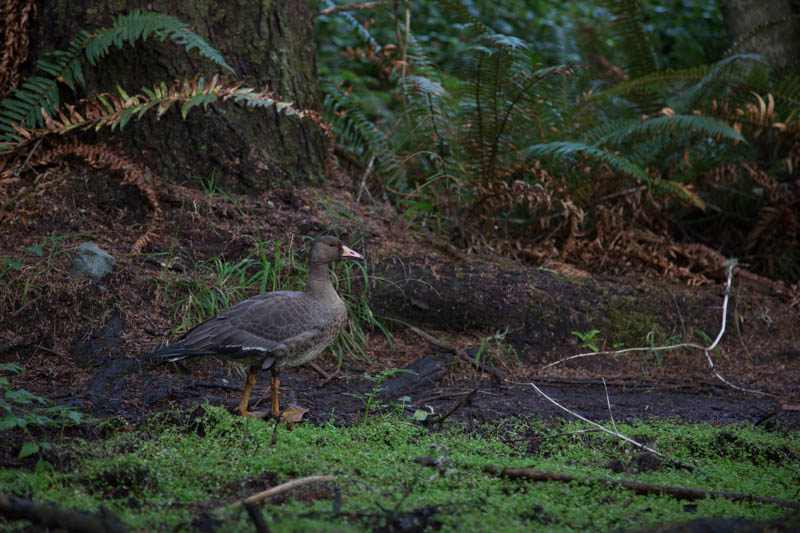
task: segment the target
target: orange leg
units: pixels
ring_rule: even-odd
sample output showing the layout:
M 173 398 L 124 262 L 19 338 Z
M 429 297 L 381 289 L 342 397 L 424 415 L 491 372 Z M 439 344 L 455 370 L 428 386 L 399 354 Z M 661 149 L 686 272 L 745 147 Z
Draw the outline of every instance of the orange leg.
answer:
M 279 418 L 281 414 L 279 407 L 278 395 L 280 382 L 278 374 L 273 372 L 271 376 L 271 412 L 273 417 Z
M 251 417 L 254 415 L 247 410 L 252 389 L 256 382 L 258 367 L 256 366 L 251 366 L 247 377 L 242 399 L 238 407 L 238 410 L 242 416 Z

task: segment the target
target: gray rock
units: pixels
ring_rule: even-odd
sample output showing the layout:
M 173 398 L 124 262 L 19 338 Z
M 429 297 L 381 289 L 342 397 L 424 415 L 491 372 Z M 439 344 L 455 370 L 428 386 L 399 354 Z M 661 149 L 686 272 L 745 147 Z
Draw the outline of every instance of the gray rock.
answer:
M 111 272 L 116 261 L 113 257 L 92 242 L 84 242 L 76 248 L 78 255 L 74 258 L 73 263 L 70 269 L 70 274 L 79 278 L 88 275 L 97 281 Z

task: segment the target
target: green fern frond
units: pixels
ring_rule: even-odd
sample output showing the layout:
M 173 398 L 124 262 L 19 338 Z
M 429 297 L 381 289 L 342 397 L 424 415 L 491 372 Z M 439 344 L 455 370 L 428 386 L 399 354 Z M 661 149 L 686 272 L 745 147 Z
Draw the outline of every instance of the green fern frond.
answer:
M 382 48 L 375 38 L 370 34 L 366 27 L 362 24 L 348 11 L 340 11 L 335 15 L 342 17 L 348 24 L 360 37 L 364 44 L 378 53 Z M 337 6 L 330 0 L 326 0 L 325 3 L 328 8 L 332 8 Z
M 752 62 L 769 67 L 762 56 L 751 54 L 741 54 L 728 57 L 712 65 L 708 73 L 693 86 L 689 87 L 682 95 L 674 107 L 677 111 L 687 112 L 694 108 L 701 99 L 706 96 L 711 88 L 717 84 L 728 85 L 740 84 L 743 80 L 743 76 L 750 75 L 750 68 L 740 66 L 745 62 Z
M 199 36 L 190 30 L 190 26 L 174 17 L 166 14 L 153 12 L 142 12 L 135 8 L 131 12 L 114 17 L 112 26 L 98 30 L 91 35 L 90 39 L 85 45 L 87 58 L 92 65 L 107 54 L 112 45 L 120 49 L 125 43 L 132 44 L 141 39 L 145 41 L 152 33 L 162 41 L 169 38 L 178 44 L 183 46 L 187 52 L 197 48 L 198 53 L 236 76 L 234 69 L 228 65 L 220 53 Z
M 444 5 L 448 9 L 456 15 L 456 17 L 468 24 L 479 34 L 494 33 L 491 29 L 486 26 L 469 11 L 464 3 L 465 2 L 450 0 L 435 0 L 440 4 Z
M 142 94 L 129 95 L 122 89 L 118 87 L 118 95 L 106 93 L 99 95 L 94 99 L 83 100 L 78 106 L 70 106 L 66 112 L 60 110 L 52 117 L 47 116 L 45 128 L 25 129 L 18 133 L 19 139 L 12 141 L 0 141 L 0 153 L 6 153 L 34 140 L 52 134 L 64 134 L 77 129 L 85 130 L 90 129 L 99 130 L 105 127 L 112 129 L 123 128 L 133 117 L 138 119 L 149 112 L 154 112 L 160 117 L 175 105 L 179 105 L 182 117 L 185 118 L 190 110 L 199 106 L 205 107 L 217 101 L 232 101 L 238 104 L 251 107 L 272 108 L 284 114 L 304 118 L 313 113 L 298 110 L 289 102 L 280 101 L 267 92 L 258 92 L 251 88 L 243 87 L 239 84 L 229 85 L 216 76 L 208 81 L 201 77 L 191 80 L 176 81 L 168 86 L 164 83 L 157 84 L 152 87 L 142 89 Z
M 415 92 L 417 93 L 426 99 L 439 99 L 447 96 L 447 92 L 444 88 L 441 83 L 426 77 L 415 75 L 409 75 L 402 79 L 401 82 L 404 86 L 407 92 Z
M 605 0 L 600 3 L 605 4 L 614 17 L 611 26 L 620 41 L 620 49 L 626 61 L 626 65 L 631 77 L 639 77 L 659 70 L 657 57 L 647 34 L 644 30 L 643 15 L 638 2 L 634 0 Z
M 490 34 L 484 35 L 482 37 L 485 42 L 489 43 L 491 50 L 509 51 L 513 50 L 518 51 L 527 50 L 529 47 L 527 43 L 521 39 L 513 36 L 494 33 Z
M 724 122 L 712 117 L 696 115 L 665 115 L 642 120 L 634 119 L 617 121 L 607 126 L 601 126 L 587 133 L 585 137 L 586 141 L 596 145 L 608 144 L 612 145 L 634 138 L 639 138 L 678 131 L 701 134 L 716 138 L 721 138 L 736 142 L 746 142 L 742 135 Z
M 580 154 L 584 154 L 601 161 L 611 168 L 650 186 L 655 186 L 676 194 L 700 207 L 704 205 L 701 199 L 687 188 L 677 183 L 663 180 L 648 174 L 646 170 L 626 157 L 613 154 L 595 146 L 580 142 L 565 142 L 561 141 L 529 146 L 521 151 L 524 155 L 533 157 L 544 158 L 570 159 Z
M 24 79 L 19 87 L 14 89 L 12 98 L 3 99 L 0 103 L 0 142 L 16 142 L 22 139 L 19 132 L 13 128 L 13 124 L 27 129 L 41 127 L 44 123 L 43 112 L 50 116 L 55 114 L 60 105 L 60 97 L 57 82 L 62 81 L 73 90 L 76 85 L 84 85 L 79 59 L 85 42 L 90 37 L 88 33 L 82 30 L 65 51 L 54 51 L 45 54 L 36 64 L 37 68 L 50 75 L 50 79 L 40 76 L 30 76 Z
M 106 55 L 112 45 L 120 48 L 126 43 L 132 44 L 153 34 L 162 39 L 170 38 L 190 52 L 194 49 L 224 69 L 236 74 L 232 68 L 225 62 L 220 53 L 189 29 L 188 25 L 171 16 L 159 13 L 143 13 L 135 8 L 129 13 L 115 17 L 112 26 L 92 33 L 81 30 L 65 52 L 57 50 L 44 54 L 35 66 L 51 77 L 33 76 L 26 78 L 14 92 L 12 97 L 0 101 L 0 143 L 8 145 L 20 142 L 24 139 L 16 125 L 24 130 L 42 128 L 50 117 L 57 116 L 61 103 L 57 83 L 62 82 L 72 89 L 85 86 L 79 57 L 83 54 L 92 65 Z
M 626 96 L 636 91 L 645 90 L 664 90 L 671 87 L 675 83 L 700 80 L 707 75 L 710 69 L 709 65 L 704 65 L 676 70 L 668 69 L 663 71 L 655 72 L 633 79 L 620 82 L 605 90 L 592 94 L 591 97 L 595 100 L 613 96 Z
M 742 65 L 746 62 L 754 62 L 758 64 L 767 65 L 761 56 L 749 54 L 743 54 L 729 57 L 711 65 L 704 65 L 683 69 L 654 72 L 635 79 L 621 82 L 606 90 L 594 94 L 590 97 L 595 100 L 618 96 L 625 96 L 644 91 L 650 91 L 655 94 L 675 91 L 680 93 L 673 100 L 672 105 L 676 110 L 685 113 L 691 110 L 701 98 L 707 96 L 712 87 L 731 85 L 743 85 L 743 76 L 752 74 L 752 69 Z
M 412 62 L 414 74 L 403 77 L 395 70 L 399 78 L 399 86 L 403 92 L 405 100 L 405 111 L 404 116 L 407 123 L 403 133 L 409 133 L 408 139 L 413 143 L 414 139 L 424 139 L 424 143 L 429 143 L 432 138 L 438 147 L 447 141 L 443 138 L 448 136 L 450 108 L 450 96 L 443 84 L 443 76 L 430 60 L 412 33 L 409 37 L 409 56 Z
M 364 163 L 374 155 L 377 164 L 384 176 L 391 182 L 395 181 L 399 172 L 400 162 L 388 143 L 385 136 L 341 90 L 331 83 L 323 83 L 323 105 L 329 112 L 330 121 L 334 124 L 334 131 L 344 145 L 357 152 Z
M 800 74 L 790 72 L 786 72 L 780 81 L 771 88 L 769 92 L 777 99 L 783 100 L 796 108 L 800 105 Z

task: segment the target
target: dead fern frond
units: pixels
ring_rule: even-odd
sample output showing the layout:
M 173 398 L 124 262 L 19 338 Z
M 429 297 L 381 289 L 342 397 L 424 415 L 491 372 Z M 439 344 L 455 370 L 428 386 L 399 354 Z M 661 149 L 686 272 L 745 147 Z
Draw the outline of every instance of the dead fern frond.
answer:
M 30 162 L 31 167 L 50 165 L 64 159 L 69 156 L 78 156 L 95 169 L 107 169 L 122 172 L 124 176 L 121 184 L 134 184 L 147 200 L 152 209 L 152 214 L 146 231 L 133 245 L 131 253 L 138 256 L 155 237 L 158 224 L 163 218 L 163 213 L 158 201 L 155 187 L 157 183 L 149 170 L 116 153 L 106 145 L 89 145 L 77 142 L 61 144 L 37 154 Z
M 146 112 L 155 112 L 159 118 L 175 105 L 179 105 L 181 116 L 185 119 L 191 109 L 201 105 L 205 110 L 211 102 L 231 100 L 241 105 L 252 107 L 273 108 L 287 115 L 308 119 L 322 129 L 326 136 L 330 135 L 318 113 L 312 110 L 299 110 L 290 102 L 282 101 L 269 91 L 258 92 L 251 88 L 243 87 L 243 82 L 231 83 L 224 77 L 214 76 L 210 81 L 197 75 L 194 79 L 175 80 L 171 85 L 159 84 L 149 89 L 144 87 L 141 93 L 130 96 L 122 89 L 118 87 L 118 94 L 103 93 L 92 99 L 83 99 L 75 105 L 65 105 L 52 116 L 42 109 L 45 126 L 41 128 L 28 128 L 18 124 L 13 127 L 22 138 L 14 142 L 3 143 L 1 153 L 13 152 L 36 140 L 52 134 L 62 135 L 75 130 L 101 129 L 107 127 L 112 129 L 122 128 L 133 118 L 141 118 Z
M 36 16 L 37 8 L 34 0 L 1 0 L 0 5 L 0 18 L 5 22 L 0 27 L 0 65 L 0 98 L 6 98 L 19 84 L 19 66 L 28 58 L 29 32 L 30 22 Z

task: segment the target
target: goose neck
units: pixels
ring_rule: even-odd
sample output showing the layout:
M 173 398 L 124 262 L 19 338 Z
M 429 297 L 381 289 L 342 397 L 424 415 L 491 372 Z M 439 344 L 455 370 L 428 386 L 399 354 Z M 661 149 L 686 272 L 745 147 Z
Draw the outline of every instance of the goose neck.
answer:
M 330 275 L 330 270 L 327 263 L 311 263 L 309 269 L 306 285 L 306 292 L 316 297 L 324 297 L 330 294 L 336 294 L 331 282 Z

